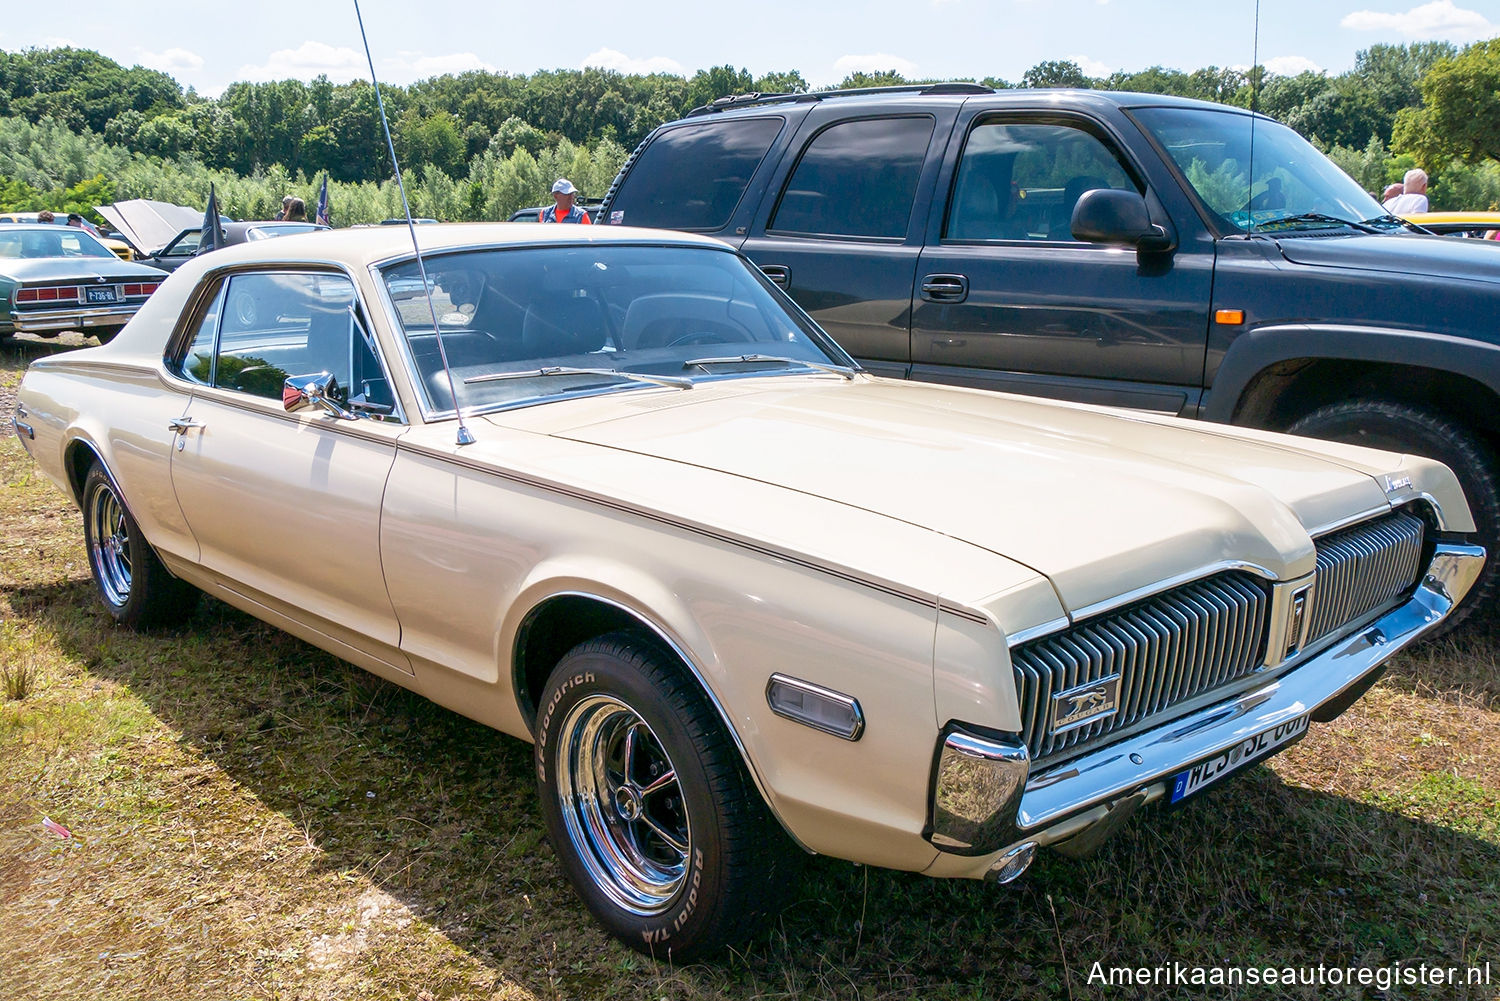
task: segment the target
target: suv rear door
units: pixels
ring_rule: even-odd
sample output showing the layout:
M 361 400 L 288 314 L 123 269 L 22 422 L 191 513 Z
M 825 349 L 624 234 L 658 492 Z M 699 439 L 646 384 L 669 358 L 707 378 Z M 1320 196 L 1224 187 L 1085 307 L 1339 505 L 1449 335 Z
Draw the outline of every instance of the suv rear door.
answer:
M 877 107 L 836 100 L 817 106 L 805 117 L 795 139 L 790 169 L 778 172 L 787 180 L 766 193 L 742 250 L 847 350 L 878 374 L 906 376 L 910 357 L 910 311 L 914 277 L 940 160 L 959 105 L 955 102 L 886 99 Z
M 1129 157 L 1104 121 L 1080 114 L 987 107 L 983 101 L 970 101 L 962 114 L 943 171 L 918 272 L 912 317 L 912 378 L 1178 413 L 1195 409 L 1200 395 L 1214 261 L 1213 240 L 1194 229 L 1172 253 L 1149 253 L 1076 241 L 1070 233 L 1071 211 L 1085 190 L 1113 187 L 1145 193 L 1154 217 L 1172 227 L 1141 162 Z

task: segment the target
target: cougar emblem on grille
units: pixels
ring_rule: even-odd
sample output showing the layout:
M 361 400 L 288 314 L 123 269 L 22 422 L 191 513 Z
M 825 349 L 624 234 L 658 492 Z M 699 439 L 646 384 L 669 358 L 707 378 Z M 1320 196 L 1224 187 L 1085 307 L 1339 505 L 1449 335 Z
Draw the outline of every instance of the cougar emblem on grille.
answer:
M 1115 714 L 1118 708 L 1119 675 L 1112 675 L 1055 694 L 1052 698 L 1050 730 L 1054 735 Z

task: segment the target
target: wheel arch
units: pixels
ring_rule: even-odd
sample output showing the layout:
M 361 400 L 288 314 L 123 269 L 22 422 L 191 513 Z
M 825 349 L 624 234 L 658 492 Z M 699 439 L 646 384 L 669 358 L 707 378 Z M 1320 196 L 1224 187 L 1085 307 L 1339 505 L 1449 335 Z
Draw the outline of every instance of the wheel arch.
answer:
M 608 588 L 583 586 L 574 580 L 534 594 L 526 603 L 528 607 L 515 630 L 511 647 L 511 682 L 516 703 L 528 730 L 534 734 L 540 694 L 553 668 L 566 652 L 584 641 L 618 630 L 641 632 L 664 652 L 676 660 L 707 699 L 730 738 L 741 761 L 766 806 L 789 837 L 806 849 L 780 814 L 775 801 L 727 709 L 685 643 L 655 616 Z
M 1479 430 L 1492 440 L 1500 436 L 1500 345 L 1448 335 L 1373 327 L 1300 324 L 1259 328 L 1238 337 L 1219 366 L 1203 417 L 1220 422 L 1283 429 L 1301 414 L 1333 401 L 1355 395 L 1381 397 L 1437 409 L 1469 424 L 1480 414 Z

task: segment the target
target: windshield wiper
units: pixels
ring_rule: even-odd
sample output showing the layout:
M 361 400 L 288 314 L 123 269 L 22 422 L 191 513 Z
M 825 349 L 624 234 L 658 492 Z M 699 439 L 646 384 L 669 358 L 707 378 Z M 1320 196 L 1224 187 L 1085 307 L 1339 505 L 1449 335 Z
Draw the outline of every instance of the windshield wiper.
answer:
M 500 372 L 470 377 L 462 381 L 466 385 L 513 379 L 570 375 L 593 375 L 614 377 L 637 382 L 654 384 L 679 389 L 692 389 L 694 384 L 691 379 L 683 377 L 663 376 L 601 368 L 550 366 L 529 370 Z
M 1339 217 L 1317 212 L 1308 212 L 1257 223 L 1256 228 L 1261 231 L 1275 227 L 1287 226 L 1303 222 L 1317 222 L 1333 224 L 1347 227 L 1368 233 L 1376 233 L 1380 231 L 1364 223 L 1348 220 Z
M 1389 223 L 1394 223 L 1404 228 L 1427 235 L 1435 235 L 1429 230 L 1408 220 L 1390 213 L 1386 213 L 1371 219 L 1364 220 L 1364 224 Z
M 788 357 L 759 354 L 745 354 L 745 355 L 699 358 L 683 362 L 683 369 L 716 365 L 747 363 L 779 363 L 810 368 L 838 375 L 848 380 L 853 380 L 855 371 L 847 367 Z

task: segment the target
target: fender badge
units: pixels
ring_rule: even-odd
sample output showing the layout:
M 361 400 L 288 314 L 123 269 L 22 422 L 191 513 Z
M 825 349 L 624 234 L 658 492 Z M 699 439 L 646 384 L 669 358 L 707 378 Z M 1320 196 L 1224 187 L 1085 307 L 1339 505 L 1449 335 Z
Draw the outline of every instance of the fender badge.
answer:
M 1387 474 L 1384 478 L 1385 489 L 1387 493 L 1391 493 L 1405 489 L 1409 489 L 1414 485 L 1410 475 L 1404 475 L 1396 476 Z
M 1050 732 L 1054 734 L 1062 733 L 1115 714 L 1118 709 L 1120 674 L 1115 674 L 1054 694 L 1052 698 Z

